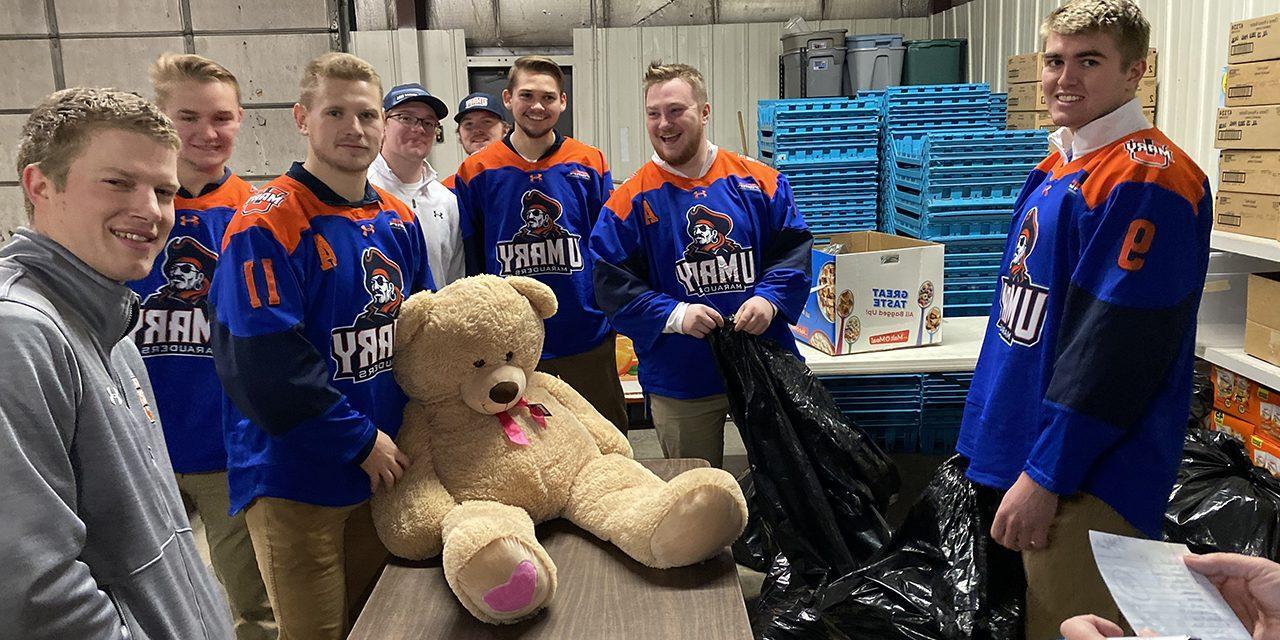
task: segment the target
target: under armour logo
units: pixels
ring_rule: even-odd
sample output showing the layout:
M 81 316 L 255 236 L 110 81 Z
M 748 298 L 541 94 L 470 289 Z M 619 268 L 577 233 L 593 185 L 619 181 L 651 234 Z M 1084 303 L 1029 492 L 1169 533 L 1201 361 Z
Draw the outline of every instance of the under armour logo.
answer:
M 361 224 L 360 226 L 363 236 L 367 237 L 374 233 L 375 229 L 373 224 Z
M 1048 183 L 1050 184 L 1046 184 L 1042 191 L 1042 195 L 1047 196 L 1049 193 L 1052 187 L 1052 183 Z
M 706 198 L 707 194 L 706 190 L 701 188 L 693 190 L 693 197 L 696 199 Z
M 438 219 L 443 220 L 445 217 L 444 212 L 440 210 L 433 210 L 433 214 L 436 219 Z
M 178 217 L 180 226 L 185 226 L 192 225 L 190 226 L 198 225 L 199 221 L 198 216 L 192 215 L 181 215 Z
M 542 182 L 542 174 L 538 173 L 534 173 L 529 175 L 530 182 L 533 183 L 535 182 L 540 183 Z

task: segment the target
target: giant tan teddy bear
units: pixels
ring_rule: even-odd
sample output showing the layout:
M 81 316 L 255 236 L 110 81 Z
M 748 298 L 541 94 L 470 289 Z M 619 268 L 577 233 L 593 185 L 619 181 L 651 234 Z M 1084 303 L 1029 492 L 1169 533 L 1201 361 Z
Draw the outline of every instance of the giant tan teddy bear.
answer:
M 711 557 L 742 533 L 747 505 L 732 475 L 713 468 L 693 469 L 665 482 L 633 460 L 627 439 L 565 382 L 535 370 L 543 346 L 543 320 L 557 311 L 552 289 L 531 278 L 478 276 L 457 281 L 437 292 L 412 295 L 400 311 L 395 344 L 394 372 L 409 399 L 397 443 L 413 462 L 392 490 L 380 492 L 373 498 L 374 519 L 381 538 L 392 553 L 412 560 L 440 555 L 447 583 L 467 610 L 486 623 L 511 623 L 536 613 L 550 601 L 556 589 L 556 567 L 535 536 L 534 523 L 563 516 L 646 565 L 663 569 L 693 564 Z

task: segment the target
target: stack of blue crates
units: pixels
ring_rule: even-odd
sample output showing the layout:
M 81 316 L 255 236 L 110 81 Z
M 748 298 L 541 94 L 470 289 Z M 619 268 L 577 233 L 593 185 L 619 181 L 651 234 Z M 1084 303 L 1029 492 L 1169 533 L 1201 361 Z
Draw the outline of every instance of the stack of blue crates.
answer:
M 892 220 L 897 234 L 943 243 L 948 248 L 944 270 L 944 313 L 947 317 L 986 315 L 993 300 L 997 275 L 1015 201 L 1028 174 L 1045 154 L 1046 143 L 1042 131 L 989 131 L 929 133 L 920 138 L 899 138 L 892 144 L 890 180 L 894 193 Z
M 814 234 L 876 229 L 880 115 L 879 102 L 873 99 L 817 98 L 817 99 L 759 100 L 758 146 L 761 160 L 786 175 L 793 189 L 797 206 Z
M 991 118 L 991 124 L 994 128 L 1003 130 L 1007 128 L 1007 93 L 992 93 L 990 97 L 989 113 Z
M 860 427 L 885 450 L 892 453 L 921 453 L 947 456 L 954 450 L 965 400 L 972 378 L 972 373 L 930 373 L 924 374 L 852 375 L 823 376 L 821 380 L 841 411 Z

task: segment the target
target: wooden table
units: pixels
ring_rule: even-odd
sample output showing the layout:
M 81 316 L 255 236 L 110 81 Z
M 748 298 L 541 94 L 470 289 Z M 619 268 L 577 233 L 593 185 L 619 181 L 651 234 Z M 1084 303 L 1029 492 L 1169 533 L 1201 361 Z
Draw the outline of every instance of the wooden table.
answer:
M 537 535 L 558 568 L 558 590 L 548 607 L 533 618 L 514 625 L 490 625 L 479 622 L 459 604 L 448 588 L 438 559 L 416 563 L 395 558 L 386 568 L 348 640 L 446 639 L 451 640 L 512 639 L 598 640 L 619 639 L 656 640 L 736 640 L 752 638 L 735 564 L 727 548 L 713 559 L 690 567 L 661 570 L 643 567 L 609 543 L 605 543 L 561 518 L 539 526 Z M 645 466 L 667 479 L 684 470 L 706 465 L 705 460 L 643 460 Z

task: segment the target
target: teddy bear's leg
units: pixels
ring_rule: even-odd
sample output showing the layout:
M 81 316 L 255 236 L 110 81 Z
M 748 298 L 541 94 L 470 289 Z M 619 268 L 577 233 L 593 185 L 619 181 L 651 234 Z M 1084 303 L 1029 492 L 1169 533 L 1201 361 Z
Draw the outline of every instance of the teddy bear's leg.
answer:
M 533 523 L 528 513 L 521 509 L 491 501 L 465 501 L 451 511 L 443 521 L 444 546 L 442 560 L 446 580 L 465 608 L 483 622 L 509 624 L 534 614 L 549 602 L 555 591 L 557 582 L 556 567 L 536 538 Z
M 712 557 L 740 535 L 746 523 L 746 502 L 736 481 L 729 473 L 713 468 L 692 469 L 665 482 L 633 460 L 617 454 L 609 454 L 589 462 L 575 480 L 564 516 L 601 538 L 612 542 L 637 561 L 653 567 L 664 568 L 689 565 Z

